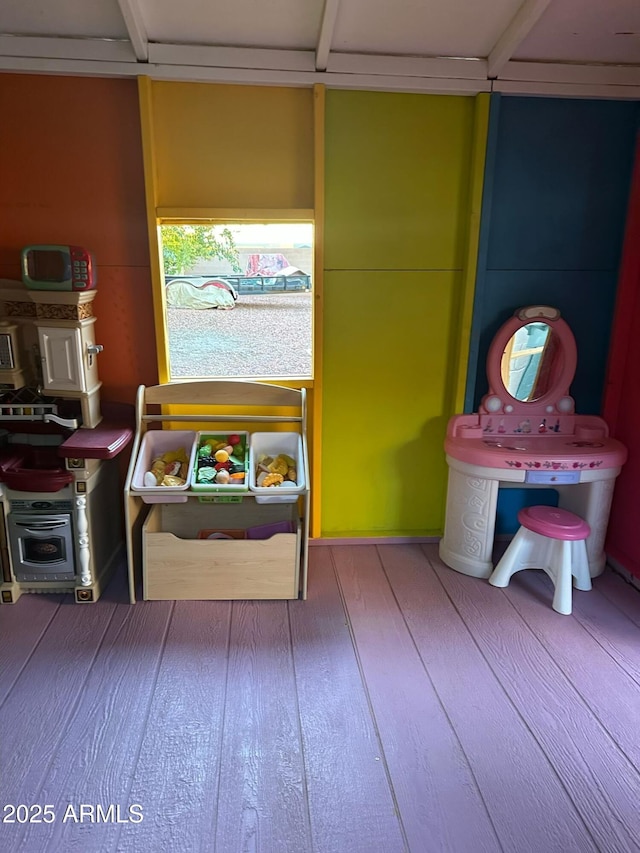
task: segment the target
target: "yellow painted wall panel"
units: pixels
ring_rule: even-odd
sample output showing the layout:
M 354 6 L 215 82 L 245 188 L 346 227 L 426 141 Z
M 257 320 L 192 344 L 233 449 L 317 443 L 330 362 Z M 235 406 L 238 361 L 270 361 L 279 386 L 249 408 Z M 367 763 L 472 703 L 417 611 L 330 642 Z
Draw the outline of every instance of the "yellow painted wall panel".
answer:
M 455 363 L 451 353 L 456 296 L 462 285 L 462 274 L 454 271 L 421 272 L 405 271 L 334 271 L 324 273 L 324 365 L 322 489 L 322 536 L 387 535 L 410 536 L 439 534 L 442 530 L 446 475 L 443 442 L 453 383 L 452 370 Z
M 325 266 L 329 269 L 461 269 L 464 265 L 470 168 L 470 143 L 472 138 L 475 102 L 473 97 L 368 92 L 328 91 L 326 101 L 326 233 Z
M 476 262 L 488 100 L 477 98 L 362 92 L 327 92 L 326 105 L 325 260 L 323 307 L 323 382 L 321 531 L 323 536 L 430 536 L 442 533 L 447 474 L 443 444 L 447 422 L 460 396 L 460 378 L 468 344 L 468 326 Z
M 275 87 L 260 87 L 153 81 L 152 98 L 157 184 L 156 204 L 160 207 L 205 208 L 313 208 L 313 93 L 311 89 Z

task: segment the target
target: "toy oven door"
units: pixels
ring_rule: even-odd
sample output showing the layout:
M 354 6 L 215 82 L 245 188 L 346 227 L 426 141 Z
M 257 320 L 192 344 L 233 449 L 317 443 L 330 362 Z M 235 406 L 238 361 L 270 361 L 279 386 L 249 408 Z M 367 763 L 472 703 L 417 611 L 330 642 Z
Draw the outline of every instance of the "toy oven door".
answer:
M 17 581 L 50 581 L 71 580 L 75 579 L 75 565 L 71 513 L 64 513 L 47 515 L 34 513 L 9 513 L 8 518 L 8 525 L 10 545 L 14 574 Z

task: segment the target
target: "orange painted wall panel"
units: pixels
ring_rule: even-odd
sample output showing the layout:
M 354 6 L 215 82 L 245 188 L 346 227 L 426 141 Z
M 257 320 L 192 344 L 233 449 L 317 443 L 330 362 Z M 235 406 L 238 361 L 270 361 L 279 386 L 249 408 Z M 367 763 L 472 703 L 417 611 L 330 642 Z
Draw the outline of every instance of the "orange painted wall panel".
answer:
M 80 244 L 95 253 L 98 269 L 98 292 L 95 303 L 97 341 L 105 347 L 99 362 L 103 399 L 133 402 L 137 384 L 157 382 L 157 366 L 151 290 L 137 87 L 136 80 L 0 74 L 0 162 L 3 166 L 0 184 L 0 277 L 19 279 L 19 251 L 29 243 Z

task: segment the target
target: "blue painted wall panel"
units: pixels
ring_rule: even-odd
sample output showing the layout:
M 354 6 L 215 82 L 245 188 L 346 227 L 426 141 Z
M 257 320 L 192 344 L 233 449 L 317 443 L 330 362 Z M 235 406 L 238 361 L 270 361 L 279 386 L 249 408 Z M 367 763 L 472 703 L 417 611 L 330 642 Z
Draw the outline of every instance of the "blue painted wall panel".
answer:
M 637 105 L 632 102 L 502 97 L 493 182 L 493 202 L 487 264 L 487 269 L 586 270 L 610 270 L 618 267 L 634 148 L 634 133 Z
M 478 265 L 465 409 L 474 411 L 486 389 L 486 353 L 496 330 L 516 309 L 524 305 L 545 303 L 557 306 L 573 330 L 578 346 L 578 367 L 572 391 L 578 410 L 596 414 L 600 412 L 630 181 L 639 111 L 638 102 L 506 97 L 494 95 L 491 104 Z
M 575 334 L 578 351 L 578 366 L 571 392 L 579 412 L 600 414 L 636 135 L 640 111 L 638 102 L 511 97 L 494 95 L 491 104 L 476 287 L 464 410 L 476 411 L 481 397 L 487 391 L 486 355 L 496 330 L 522 305 L 547 304 L 557 306 Z M 513 531 L 517 497 L 516 493 L 504 497 L 496 532 Z

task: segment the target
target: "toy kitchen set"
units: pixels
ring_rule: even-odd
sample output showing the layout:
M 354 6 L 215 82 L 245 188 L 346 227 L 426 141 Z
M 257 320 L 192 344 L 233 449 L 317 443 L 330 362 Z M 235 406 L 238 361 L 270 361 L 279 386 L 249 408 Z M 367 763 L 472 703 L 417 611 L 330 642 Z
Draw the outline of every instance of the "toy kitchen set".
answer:
M 73 246 L 29 246 L 22 251 L 22 281 L 0 279 L 0 604 L 13 604 L 25 593 L 72 594 L 76 603 L 96 602 L 110 577 L 122 542 L 118 456 L 132 438 L 131 427 L 107 422 L 101 413 L 97 357 L 103 348 L 95 342 L 93 302 L 97 292 L 94 260 L 87 251 Z

